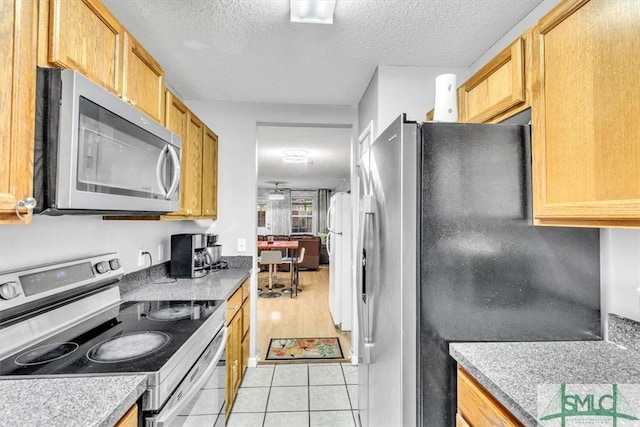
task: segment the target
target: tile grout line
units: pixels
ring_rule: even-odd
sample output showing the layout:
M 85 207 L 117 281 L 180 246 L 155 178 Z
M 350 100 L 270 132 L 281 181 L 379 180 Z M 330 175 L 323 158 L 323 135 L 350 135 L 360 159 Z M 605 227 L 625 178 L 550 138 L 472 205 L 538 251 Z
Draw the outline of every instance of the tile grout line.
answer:
M 311 398 L 310 395 L 310 381 L 311 383 L 310 374 L 310 366 L 311 365 L 307 364 L 307 388 L 308 402 L 307 409 L 308 409 L 307 413 L 308 425 L 311 426 L 311 419 L 310 412 L 311 414 L 310 405 Z
M 271 389 L 273 385 L 274 378 L 275 376 L 276 366 L 274 366 L 271 379 L 269 386 L 269 390 L 267 396 L 267 400 L 264 411 L 263 416 L 263 418 L 262 427 L 264 427 L 266 422 L 266 418 L 270 395 L 271 397 Z

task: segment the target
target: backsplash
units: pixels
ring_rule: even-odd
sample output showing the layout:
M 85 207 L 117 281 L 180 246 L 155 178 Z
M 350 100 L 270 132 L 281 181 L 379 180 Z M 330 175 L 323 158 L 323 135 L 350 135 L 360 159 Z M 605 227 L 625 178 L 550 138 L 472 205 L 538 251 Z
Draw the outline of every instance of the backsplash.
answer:
M 616 344 L 626 348 L 640 353 L 640 322 L 629 319 L 613 314 L 608 314 L 608 340 Z

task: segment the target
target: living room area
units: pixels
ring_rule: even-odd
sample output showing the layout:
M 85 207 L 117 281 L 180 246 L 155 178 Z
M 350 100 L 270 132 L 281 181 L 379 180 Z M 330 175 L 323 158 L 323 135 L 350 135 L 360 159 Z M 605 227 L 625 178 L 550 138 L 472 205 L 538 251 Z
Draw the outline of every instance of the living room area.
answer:
M 274 351 L 297 353 L 300 349 L 284 350 L 286 340 L 298 338 L 337 338 L 340 353 L 326 361 L 347 361 L 351 347 L 350 334 L 336 327 L 329 308 L 330 263 L 327 247 L 327 214 L 332 193 L 328 190 L 292 190 L 276 186 L 273 191 L 259 196 L 257 211 L 258 229 L 258 260 L 262 259 L 262 248 L 280 251 L 283 262 L 272 266 L 271 285 L 273 289 L 269 293 L 269 265 L 259 261 L 258 286 L 260 290 L 258 301 L 258 345 L 261 363 L 278 363 L 273 358 Z M 298 354 L 287 354 L 284 360 L 291 362 Z M 293 281 L 298 285 L 291 294 Z

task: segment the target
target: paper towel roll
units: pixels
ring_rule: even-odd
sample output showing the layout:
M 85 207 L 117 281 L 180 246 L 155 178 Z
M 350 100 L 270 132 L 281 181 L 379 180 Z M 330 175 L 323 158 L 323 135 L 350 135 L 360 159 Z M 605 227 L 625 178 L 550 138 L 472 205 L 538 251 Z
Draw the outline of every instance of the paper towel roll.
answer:
M 435 96 L 434 117 L 434 121 L 445 122 L 456 122 L 458 119 L 457 94 L 457 78 L 456 74 L 449 73 L 437 76 L 435 80 Z

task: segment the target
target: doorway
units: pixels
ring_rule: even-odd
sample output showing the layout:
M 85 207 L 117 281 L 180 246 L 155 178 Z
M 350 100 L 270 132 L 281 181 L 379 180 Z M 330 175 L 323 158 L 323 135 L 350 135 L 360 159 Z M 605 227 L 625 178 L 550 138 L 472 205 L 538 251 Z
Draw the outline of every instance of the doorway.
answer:
M 257 123 L 257 152 L 258 198 L 256 202 L 257 236 L 278 236 L 282 238 L 292 238 L 303 235 L 317 238 L 321 243 L 316 263 L 299 270 L 300 293 L 293 299 L 288 293 L 276 298 L 257 298 L 257 343 L 260 362 L 264 364 L 269 343 L 272 338 L 305 338 L 338 337 L 345 359 L 349 358 L 351 347 L 350 331 L 342 331 L 334 325 L 329 309 L 329 276 L 330 268 L 326 246 L 326 214 L 329 196 L 335 192 L 351 190 L 353 135 L 352 125 Z M 287 288 L 290 284 L 289 272 L 277 271 L 277 277 Z M 266 287 L 268 282 L 268 272 L 259 272 L 258 277 L 258 288 Z

